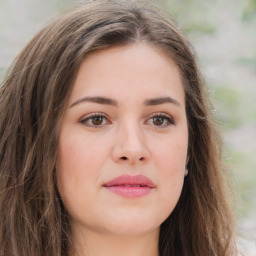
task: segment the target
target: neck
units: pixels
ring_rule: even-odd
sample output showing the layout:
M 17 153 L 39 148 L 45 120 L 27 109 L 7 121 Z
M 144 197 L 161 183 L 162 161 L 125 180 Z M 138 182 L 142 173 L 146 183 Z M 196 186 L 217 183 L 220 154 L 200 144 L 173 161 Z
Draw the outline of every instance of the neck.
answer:
M 74 244 L 75 253 L 70 255 L 79 256 L 111 256 L 115 255 L 124 256 L 159 256 L 158 248 L 159 230 L 156 230 L 148 234 L 138 235 L 117 235 L 97 233 L 93 231 L 87 231 L 78 234 L 74 234 Z

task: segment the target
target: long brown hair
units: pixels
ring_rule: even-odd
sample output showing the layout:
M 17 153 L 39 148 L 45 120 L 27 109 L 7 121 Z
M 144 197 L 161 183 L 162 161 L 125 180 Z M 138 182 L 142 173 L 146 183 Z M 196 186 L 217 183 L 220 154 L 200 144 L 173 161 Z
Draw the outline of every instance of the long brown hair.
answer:
M 189 161 L 188 165 L 189 175 L 185 178 L 184 187 L 179 201 L 175 209 L 161 227 L 159 241 L 159 255 L 164 256 L 216 256 L 235 255 L 233 231 L 233 219 L 227 202 L 223 171 L 221 167 L 221 142 L 212 120 L 211 109 L 207 96 L 206 90 L 195 60 L 195 55 L 190 44 L 178 29 L 172 20 L 155 7 L 132 1 L 97 0 L 86 3 L 54 20 L 39 32 L 28 44 L 15 61 L 1 86 L 0 93 L 0 256 L 66 256 L 72 247 L 68 214 L 63 206 L 57 190 L 55 173 L 59 126 L 75 78 L 81 63 L 90 52 L 116 45 L 146 42 L 162 49 L 176 62 L 182 76 L 186 102 L 186 110 L 189 128 Z

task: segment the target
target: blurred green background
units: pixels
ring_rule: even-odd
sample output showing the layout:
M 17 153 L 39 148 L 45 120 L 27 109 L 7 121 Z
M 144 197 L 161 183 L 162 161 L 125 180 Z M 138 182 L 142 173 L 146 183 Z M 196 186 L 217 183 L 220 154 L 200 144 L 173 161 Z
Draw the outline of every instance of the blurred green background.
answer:
M 177 21 L 181 28 L 187 35 L 192 43 L 198 56 L 201 68 L 207 82 L 215 108 L 215 114 L 220 126 L 225 144 L 224 159 L 233 178 L 236 195 L 236 213 L 239 235 L 249 239 L 256 239 L 256 0 L 161 0 L 160 2 Z M 70 0 L 0 0 L 0 80 L 1 82 L 7 69 L 15 57 L 33 35 L 50 19 L 63 10 L 80 1 Z

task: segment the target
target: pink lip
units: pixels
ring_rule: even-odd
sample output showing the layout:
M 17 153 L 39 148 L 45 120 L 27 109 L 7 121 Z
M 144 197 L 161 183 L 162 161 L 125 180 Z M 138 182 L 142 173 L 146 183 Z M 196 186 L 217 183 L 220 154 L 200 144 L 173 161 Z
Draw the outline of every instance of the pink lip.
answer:
M 151 192 L 155 187 L 154 183 L 148 178 L 142 175 L 131 176 L 129 175 L 124 175 L 117 177 L 110 181 L 104 184 L 103 187 L 116 194 L 126 197 L 140 197 L 145 195 Z

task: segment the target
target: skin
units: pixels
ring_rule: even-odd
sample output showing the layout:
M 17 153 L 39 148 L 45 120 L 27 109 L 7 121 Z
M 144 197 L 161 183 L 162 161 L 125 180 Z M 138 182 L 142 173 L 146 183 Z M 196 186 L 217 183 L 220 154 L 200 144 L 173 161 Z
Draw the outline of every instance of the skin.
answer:
M 131 45 L 117 46 L 91 53 L 81 65 L 61 124 L 58 154 L 57 179 L 57 186 L 64 204 L 71 218 L 71 226 L 77 255 L 101 255 L 104 249 L 104 255 L 150 255 L 154 256 L 158 255 L 158 238 L 161 224 L 172 212 L 180 196 L 184 180 L 185 167 L 187 162 L 188 132 L 185 108 L 185 100 L 183 87 L 177 66 L 163 51 L 151 45 L 144 43 L 136 43 Z M 135 198 L 124 197 L 111 192 L 102 185 L 121 175 L 143 175 L 151 179 L 156 186 L 148 195 Z M 145 100 L 170 97 L 171 101 L 158 102 L 154 105 L 145 105 Z M 99 102 L 86 101 L 84 97 L 101 97 L 110 98 L 112 102 L 103 101 Z

